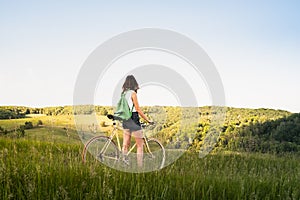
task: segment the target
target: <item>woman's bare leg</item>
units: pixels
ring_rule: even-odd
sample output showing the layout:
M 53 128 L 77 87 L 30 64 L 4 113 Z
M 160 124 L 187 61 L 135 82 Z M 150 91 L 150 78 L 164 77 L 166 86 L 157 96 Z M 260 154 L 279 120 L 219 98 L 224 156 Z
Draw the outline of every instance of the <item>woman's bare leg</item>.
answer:
M 135 135 L 135 139 L 137 146 L 137 162 L 139 167 L 142 167 L 143 165 L 143 148 L 144 140 L 142 136 L 142 131 L 141 130 L 133 132 L 134 137 Z
M 126 155 L 128 151 L 130 144 L 131 137 L 129 129 L 124 129 L 123 136 L 123 144 L 122 151 L 124 155 Z

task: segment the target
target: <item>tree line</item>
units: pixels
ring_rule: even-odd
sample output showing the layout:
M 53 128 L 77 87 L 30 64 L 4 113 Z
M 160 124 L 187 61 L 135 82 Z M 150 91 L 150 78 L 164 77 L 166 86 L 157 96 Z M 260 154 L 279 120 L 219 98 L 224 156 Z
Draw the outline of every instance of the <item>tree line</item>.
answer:
M 105 115 L 110 112 L 111 113 L 113 109 L 112 107 L 108 106 L 104 106 L 84 105 L 80 105 L 78 106 L 59 106 L 53 107 L 35 108 L 20 106 L 0 106 L 0 119 L 13 119 L 24 118 L 27 116 L 25 115 L 34 114 L 41 114 L 51 116 L 65 115 L 69 115 L 76 114 L 74 115 L 86 114 L 90 114 L 94 112 L 95 112 L 100 115 Z
M 224 123 L 219 127 L 214 127 L 211 123 L 214 116 L 218 114 L 216 107 L 208 106 L 196 108 L 184 108 L 189 112 L 182 112 L 182 107 L 154 106 L 145 106 L 141 109 L 157 122 L 152 132 L 162 141 L 167 145 L 177 148 L 188 146 L 192 150 L 198 151 L 205 143 L 206 136 L 215 130 L 220 133 L 216 139 L 216 148 L 237 151 L 276 152 L 274 153 L 287 152 L 300 152 L 300 113 L 291 113 L 287 111 L 261 108 L 261 109 L 232 108 L 228 107 L 224 108 L 226 114 Z M 26 117 L 27 114 L 40 114 L 56 116 L 57 115 L 80 115 L 96 113 L 98 115 L 113 114 L 114 107 L 108 106 L 78 105 L 80 106 L 65 106 L 38 108 L 18 107 L 0 107 L 0 119 L 13 119 Z M 182 124 L 182 119 L 188 119 L 194 123 Z M 197 120 L 192 120 L 192 118 L 197 118 Z

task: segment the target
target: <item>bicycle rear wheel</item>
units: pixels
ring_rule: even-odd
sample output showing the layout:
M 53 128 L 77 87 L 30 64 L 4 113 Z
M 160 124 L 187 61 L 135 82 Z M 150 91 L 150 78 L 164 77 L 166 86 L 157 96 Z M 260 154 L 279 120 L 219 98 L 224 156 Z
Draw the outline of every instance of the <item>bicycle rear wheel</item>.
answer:
M 152 170 L 162 169 L 164 167 L 165 159 L 165 150 L 163 146 L 158 140 L 153 138 L 150 138 L 145 141 L 144 154 L 144 165 L 148 167 Z
M 108 165 L 112 164 L 118 160 L 119 156 L 119 151 L 113 140 L 112 141 L 109 137 L 103 136 L 97 136 L 92 138 L 86 143 L 86 144 L 82 153 L 82 158 L 83 162 L 86 162 L 91 159 L 96 159 L 105 164 Z M 88 151 L 92 156 L 94 158 L 89 158 Z

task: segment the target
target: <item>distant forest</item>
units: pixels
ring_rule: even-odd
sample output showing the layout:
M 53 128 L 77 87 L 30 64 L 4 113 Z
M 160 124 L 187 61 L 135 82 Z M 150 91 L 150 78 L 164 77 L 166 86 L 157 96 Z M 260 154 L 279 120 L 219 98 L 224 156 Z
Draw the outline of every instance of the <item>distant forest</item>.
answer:
M 237 151 L 258 152 L 272 152 L 276 153 L 287 152 L 300 152 L 300 113 L 291 113 L 287 111 L 268 109 L 256 109 L 234 108 L 227 107 L 226 110 L 226 119 L 220 130 L 221 134 L 217 139 L 216 149 L 221 149 Z M 210 120 L 214 114 L 210 106 L 195 108 L 192 109 L 197 109 L 199 119 L 197 123 L 186 127 L 180 128 L 181 107 L 158 107 L 164 110 L 166 119 L 155 127 L 156 131 L 160 133 L 160 139 L 166 143 L 174 142 L 174 138 L 178 138 L 181 142 L 177 145 L 183 145 L 188 146 L 192 150 L 198 151 L 204 143 L 204 139 L 211 126 Z M 71 115 L 88 114 L 94 112 L 98 115 L 105 115 L 109 113 L 113 113 L 113 107 L 107 106 L 99 106 L 86 105 L 82 106 L 77 106 L 74 108 L 71 106 L 48 107 L 42 108 L 34 108 L 15 106 L 0 106 L 0 119 L 14 119 L 23 118 L 30 114 L 40 114 L 56 116 L 59 115 Z M 149 111 L 155 111 L 154 107 L 142 107 L 146 114 Z M 158 121 L 161 119 L 153 119 Z M 192 134 L 194 136 L 191 141 Z
M 73 110 L 74 110 L 73 106 L 61 106 L 53 107 L 35 108 L 19 106 L 0 106 L 0 119 L 13 119 L 24 118 L 29 114 L 41 114 L 53 116 L 62 115 L 68 115 L 73 114 Z M 112 108 L 108 106 L 104 107 L 102 106 L 84 105 L 82 106 L 77 106 L 75 111 L 74 114 L 90 114 L 95 111 L 99 114 L 101 115 L 105 115 L 109 112 L 107 111 L 112 111 Z

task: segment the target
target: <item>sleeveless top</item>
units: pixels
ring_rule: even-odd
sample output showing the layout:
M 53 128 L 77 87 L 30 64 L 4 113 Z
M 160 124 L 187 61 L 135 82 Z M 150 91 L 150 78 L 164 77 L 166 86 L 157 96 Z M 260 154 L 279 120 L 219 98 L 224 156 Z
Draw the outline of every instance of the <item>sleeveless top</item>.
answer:
M 131 90 L 127 90 L 125 96 L 126 99 L 129 106 L 130 110 L 132 109 L 132 112 L 136 112 L 136 110 L 133 104 L 132 98 L 130 97 L 132 97 L 132 93 L 135 91 Z

